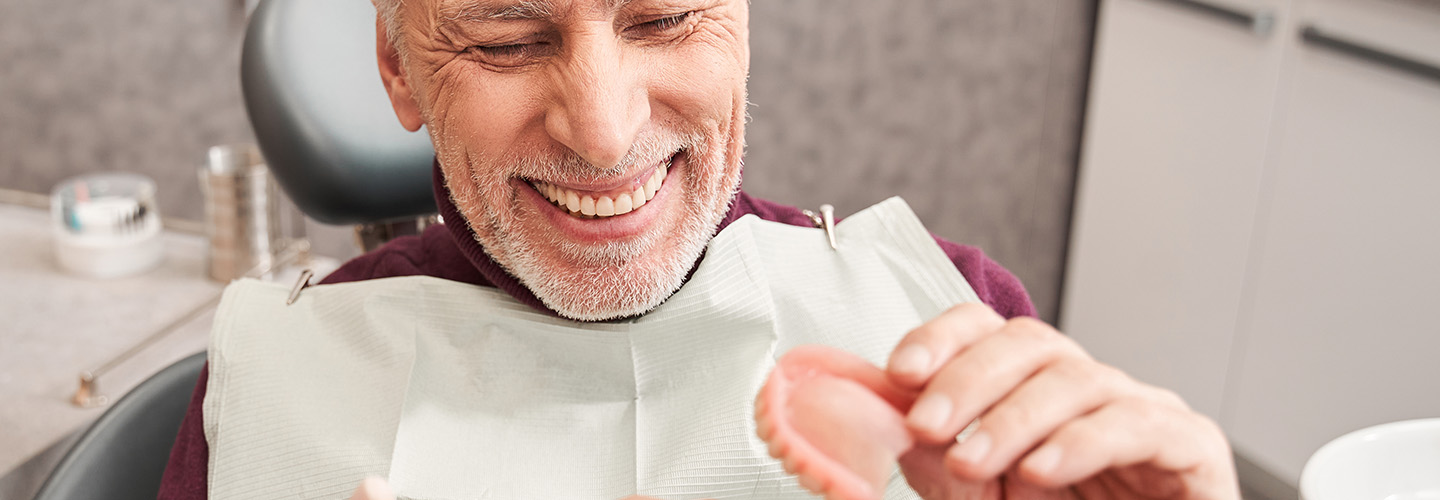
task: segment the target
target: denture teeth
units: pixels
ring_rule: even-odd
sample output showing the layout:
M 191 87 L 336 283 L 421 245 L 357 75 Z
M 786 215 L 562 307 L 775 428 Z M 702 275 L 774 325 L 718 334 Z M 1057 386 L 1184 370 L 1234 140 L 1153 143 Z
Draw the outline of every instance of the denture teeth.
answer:
M 805 488 L 814 493 L 821 493 L 825 491 L 827 485 L 824 481 L 810 474 L 802 474 L 798 476 L 799 483 Z
M 768 452 L 772 458 L 783 459 L 788 448 L 779 440 L 775 440 L 771 441 L 767 441 Z
M 767 418 L 756 418 L 757 432 L 757 436 L 764 440 L 769 440 L 773 433 L 774 427 Z
M 786 454 L 782 460 L 784 468 L 789 472 L 796 475 L 800 475 L 804 472 L 803 463 L 801 462 L 793 456 Z

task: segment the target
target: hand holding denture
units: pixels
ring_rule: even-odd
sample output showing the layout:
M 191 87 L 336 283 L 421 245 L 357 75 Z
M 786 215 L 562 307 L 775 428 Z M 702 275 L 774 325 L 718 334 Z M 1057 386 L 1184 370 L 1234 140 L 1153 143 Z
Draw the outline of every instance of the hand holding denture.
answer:
M 805 487 L 832 500 L 879 499 L 897 462 L 910 485 L 926 499 L 975 498 L 1239 499 L 1229 446 L 1217 424 L 1192 410 L 1174 393 L 1141 383 L 1090 357 L 1080 346 L 1046 324 L 1030 318 L 1006 320 L 982 304 L 962 304 L 908 333 L 895 349 L 885 370 L 841 350 L 805 345 L 782 356 L 755 403 L 758 433 Z

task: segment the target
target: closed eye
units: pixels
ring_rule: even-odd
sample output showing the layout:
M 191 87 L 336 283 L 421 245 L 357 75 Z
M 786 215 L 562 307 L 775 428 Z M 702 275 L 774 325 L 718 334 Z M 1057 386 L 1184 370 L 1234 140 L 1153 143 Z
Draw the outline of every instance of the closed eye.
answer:
M 471 49 L 478 53 L 485 62 L 497 66 L 506 67 L 521 66 L 533 61 L 547 54 L 551 48 L 550 42 L 541 42 L 521 43 L 481 46 L 475 46 Z
M 628 29 L 633 35 L 640 36 L 661 36 L 669 34 L 677 28 L 682 26 L 690 17 L 696 14 L 696 10 L 679 14 L 660 18 L 634 25 Z
M 648 25 L 659 30 L 667 30 L 680 25 L 690 16 L 695 12 L 691 11 L 678 15 L 667 17 L 644 23 L 644 25 Z

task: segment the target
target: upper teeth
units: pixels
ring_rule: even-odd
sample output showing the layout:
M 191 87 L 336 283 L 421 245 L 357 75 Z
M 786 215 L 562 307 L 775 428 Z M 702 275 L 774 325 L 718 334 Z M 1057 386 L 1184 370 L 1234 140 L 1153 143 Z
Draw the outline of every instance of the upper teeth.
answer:
M 606 217 L 625 214 L 638 209 L 652 199 L 663 183 L 668 171 L 668 163 L 660 165 L 649 178 L 629 192 L 623 191 L 602 194 L 584 193 L 541 181 L 531 181 L 536 190 L 557 206 L 569 210 L 571 214 L 596 217 Z

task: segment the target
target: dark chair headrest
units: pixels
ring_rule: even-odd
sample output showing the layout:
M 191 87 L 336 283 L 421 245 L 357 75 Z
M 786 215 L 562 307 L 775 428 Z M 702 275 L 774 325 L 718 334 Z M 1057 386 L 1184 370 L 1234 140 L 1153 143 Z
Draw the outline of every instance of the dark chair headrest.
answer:
M 276 180 L 304 213 L 320 221 L 333 224 L 367 223 L 436 212 L 431 186 L 433 150 L 426 131 L 411 133 L 403 129 L 393 111 L 378 72 L 375 49 L 375 9 L 368 0 L 262 0 L 253 13 L 244 40 L 240 75 L 246 107 L 259 145 Z

